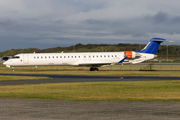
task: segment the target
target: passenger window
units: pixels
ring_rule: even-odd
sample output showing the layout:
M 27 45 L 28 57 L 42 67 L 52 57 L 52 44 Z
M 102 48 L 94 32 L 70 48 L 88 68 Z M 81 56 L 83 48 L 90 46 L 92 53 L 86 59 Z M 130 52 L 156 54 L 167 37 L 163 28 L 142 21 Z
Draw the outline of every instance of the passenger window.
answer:
M 76 56 L 75 57 L 76 59 Z
M 33 58 L 36 59 L 36 57 Z
M 80 56 L 79 57 L 80 59 Z
M 62 56 L 59 57 L 62 58 Z
M 106 55 L 103 56 L 106 57 Z
M 55 57 L 58 58 L 58 56 Z
M 73 58 L 73 56 L 70 57 Z
M 63 57 L 66 58 L 66 56 Z

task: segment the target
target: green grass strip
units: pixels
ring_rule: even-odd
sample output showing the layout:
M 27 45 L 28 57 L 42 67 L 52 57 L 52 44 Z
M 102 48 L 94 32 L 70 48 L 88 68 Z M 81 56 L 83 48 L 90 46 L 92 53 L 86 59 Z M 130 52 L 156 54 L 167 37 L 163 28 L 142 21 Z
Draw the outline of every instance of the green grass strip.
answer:
M 11 81 L 24 80 L 37 80 L 44 79 L 48 79 L 48 77 L 41 77 L 27 76 L 0 76 L 0 81 Z
M 15 70 L 13 73 L 10 69 L 2 70 L 0 68 L 0 73 L 4 73 L 17 74 L 51 74 L 72 75 L 92 75 L 109 76 L 180 76 L 180 71 L 76 71 L 71 70 L 67 71 L 69 70 L 64 71 L 58 70 Z
M 131 82 L 133 81 L 115 82 L 99 82 L 77 83 L 55 83 L 48 84 L 20 85 L 0 85 L 0 97 L 10 97 L 29 98 L 50 99 L 59 100 L 63 100 L 84 101 L 180 101 L 180 80 L 176 80 L 172 81 L 137 81 Z

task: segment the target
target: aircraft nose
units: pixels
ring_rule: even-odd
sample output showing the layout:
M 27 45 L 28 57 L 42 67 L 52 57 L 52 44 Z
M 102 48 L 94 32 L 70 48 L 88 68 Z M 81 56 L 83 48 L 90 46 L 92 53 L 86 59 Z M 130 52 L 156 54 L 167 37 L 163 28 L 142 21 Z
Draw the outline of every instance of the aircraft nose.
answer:
M 9 61 L 5 61 L 3 64 L 7 66 L 5 67 L 10 67 L 9 63 L 8 65 Z
M 4 64 L 2 65 L 6 65 L 7 63 L 7 61 L 6 61 L 2 63 Z

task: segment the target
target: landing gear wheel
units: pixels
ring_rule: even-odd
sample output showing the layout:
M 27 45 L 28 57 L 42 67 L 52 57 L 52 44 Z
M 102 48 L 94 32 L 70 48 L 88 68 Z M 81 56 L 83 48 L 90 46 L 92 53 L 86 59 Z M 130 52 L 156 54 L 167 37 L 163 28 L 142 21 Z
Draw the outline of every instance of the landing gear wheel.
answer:
M 94 71 L 99 71 L 99 69 L 98 68 L 94 68 Z
M 91 66 L 90 71 L 94 71 L 94 67 L 92 67 Z
M 15 71 L 15 69 L 16 68 L 12 67 L 12 71 Z
M 99 69 L 95 67 L 92 67 L 91 66 L 90 71 L 99 71 Z

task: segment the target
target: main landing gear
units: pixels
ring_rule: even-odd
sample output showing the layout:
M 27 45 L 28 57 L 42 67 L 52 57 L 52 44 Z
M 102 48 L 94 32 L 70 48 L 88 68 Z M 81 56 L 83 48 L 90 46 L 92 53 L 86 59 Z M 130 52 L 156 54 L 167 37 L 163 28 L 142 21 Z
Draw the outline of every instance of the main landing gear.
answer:
M 99 69 L 95 67 L 92 67 L 91 66 L 90 71 L 99 71 Z

